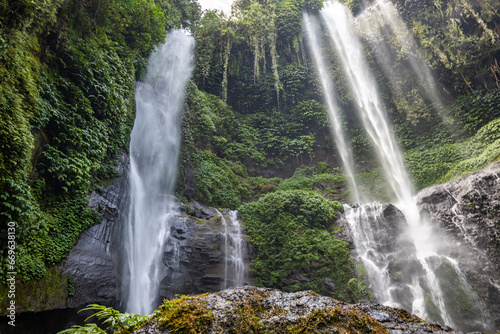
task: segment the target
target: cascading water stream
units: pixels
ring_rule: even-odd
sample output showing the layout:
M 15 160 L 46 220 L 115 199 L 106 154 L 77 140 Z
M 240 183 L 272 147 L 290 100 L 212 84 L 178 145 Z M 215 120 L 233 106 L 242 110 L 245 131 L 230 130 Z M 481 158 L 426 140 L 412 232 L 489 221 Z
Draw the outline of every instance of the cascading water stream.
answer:
M 243 284 L 245 276 L 244 251 L 245 251 L 244 246 L 240 221 L 238 218 L 238 212 L 231 210 L 229 213 L 229 217 L 232 224 L 233 229 L 231 235 L 230 233 L 231 244 L 233 248 L 232 253 L 230 258 L 230 262 L 232 267 L 233 275 L 233 284 L 235 287 Z
M 122 289 L 126 302 L 126 311 L 139 314 L 149 314 L 156 306 L 161 271 L 159 265 L 164 246 L 170 235 L 169 220 L 175 213 L 172 195 L 176 181 L 178 157 L 180 146 L 179 116 L 182 106 L 186 85 L 192 73 L 193 63 L 194 38 L 183 31 L 178 30 L 170 33 L 165 42 L 150 56 L 145 81 L 136 83 L 136 109 L 137 115 L 131 135 L 130 149 L 129 204 L 124 219 L 124 280 Z
M 377 0 L 360 15 L 356 18 L 356 22 L 363 35 L 368 37 L 367 39 L 377 58 L 377 62 L 380 64 L 396 90 L 406 89 L 401 87 L 403 79 L 394 67 L 394 62 L 397 61 L 396 57 L 401 57 L 401 53 L 407 58 L 409 66 L 412 74 L 417 77 L 420 85 L 431 102 L 433 106 L 447 123 L 450 124 L 449 117 L 444 114 L 444 104 L 435 79 L 428 63 L 422 54 L 414 38 L 392 3 L 386 0 Z M 395 39 L 400 49 L 396 49 L 395 45 L 381 42 L 382 36 L 386 36 L 391 39 Z
M 413 278 L 410 290 L 413 294 L 412 311 L 423 317 L 427 317 L 428 313 L 422 301 L 423 291 L 421 285 L 421 280 L 425 281 L 426 288 L 429 292 L 432 303 L 438 308 L 439 316 L 447 325 L 455 326 L 445 304 L 442 290 L 439 280 L 434 271 L 437 263 L 443 262 L 444 258 L 438 254 L 439 242 L 436 238 L 430 225 L 421 220 L 413 194 L 413 190 L 404 166 L 402 155 L 396 143 L 394 135 L 386 118 L 386 112 L 377 89 L 377 85 L 364 56 L 363 48 L 354 31 L 353 20 L 347 8 L 343 5 L 335 1 L 327 4 L 320 12 L 336 50 L 341 60 L 347 78 L 356 101 L 363 125 L 375 148 L 390 187 L 395 197 L 397 205 L 404 214 L 410 230 L 409 234 L 413 239 L 415 255 L 422 269 L 420 279 Z M 360 256 L 371 275 L 370 279 L 372 288 L 376 290 L 379 301 L 391 305 L 397 304 L 390 294 L 393 284 L 387 272 L 388 263 L 382 254 L 377 254 L 377 250 L 370 245 L 378 240 L 371 240 L 367 232 L 366 218 L 362 211 L 366 209 L 362 204 L 355 213 L 352 208 L 347 208 L 347 217 L 354 233 L 355 243 Z
M 334 86 L 320 49 L 320 44 L 318 40 L 318 24 L 315 17 L 303 12 L 303 27 L 305 31 L 305 35 L 316 66 L 317 74 L 320 79 L 322 85 L 324 97 L 329 113 L 330 118 L 330 122 L 332 126 L 332 134 L 342 161 L 344 168 L 349 180 L 352 193 L 352 199 L 356 202 L 360 202 L 361 198 L 354 176 L 354 161 L 349 150 L 350 148 L 343 129 L 337 101 L 335 95 Z
M 224 250 L 224 278 L 222 288 L 223 289 L 230 287 L 239 287 L 244 283 L 245 273 L 245 266 L 243 257 L 244 255 L 244 246 L 241 229 L 241 225 L 238 216 L 238 211 L 228 211 L 227 220 L 220 211 L 216 210 L 220 216 L 223 230 Z
M 388 270 L 391 259 L 389 254 L 380 250 L 380 247 L 386 246 L 374 237 L 377 229 L 389 228 L 383 218 L 382 211 L 384 207 L 382 203 L 377 203 L 370 205 L 362 205 L 357 208 L 353 208 L 348 205 L 344 205 L 345 217 L 350 224 L 352 232 L 355 237 L 356 250 L 367 271 L 372 289 L 378 302 L 385 305 L 395 307 L 402 307 L 394 299 L 391 294 L 391 288 L 392 282 Z
M 357 103 L 363 125 L 374 145 L 388 180 L 398 202 L 405 201 L 412 197 L 412 187 L 405 169 L 402 157 L 386 118 L 386 112 L 377 89 L 377 86 L 367 62 L 364 57 L 363 48 L 354 31 L 350 15 L 347 8 L 338 2 L 325 3 L 325 7 L 320 12 L 328 30 L 329 34 L 338 53 L 344 67 L 346 76 Z

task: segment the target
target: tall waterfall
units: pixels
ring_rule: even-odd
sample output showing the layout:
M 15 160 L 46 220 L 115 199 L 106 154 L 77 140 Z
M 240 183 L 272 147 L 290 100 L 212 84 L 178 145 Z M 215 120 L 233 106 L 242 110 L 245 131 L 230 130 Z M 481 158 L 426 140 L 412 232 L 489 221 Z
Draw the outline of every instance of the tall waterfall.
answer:
M 245 253 L 244 242 L 242 235 L 242 229 L 240 221 L 238 217 L 238 212 L 233 210 L 229 211 L 229 217 L 231 222 L 232 228 L 228 230 L 229 232 L 230 245 L 231 249 L 229 260 L 230 267 L 228 272 L 231 274 L 232 282 L 232 286 L 237 287 L 242 285 L 244 281 L 245 277 L 245 270 L 244 257 L 243 259 Z
M 326 3 L 321 13 L 331 38 L 344 67 L 346 76 L 357 103 L 363 125 L 374 145 L 392 190 L 398 201 L 404 201 L 412 197 L 412 187 L 404 166 L 402 156 L 397 145 L 392 131 L 386 118 L 386 112 L 378 91 L 376 83 L 363 53 L 363 48 L 354 31 L 352 23 L 352 17 L 345 6 L 337 2 Z
M 409 177 L 405 169 L 402 156 L 386 116 L 386 112 L 375 81 L 364 55 L 363 48 L 354 30 L 353 18 L 345 6 L 335 1 L 326 4 L 320 13 L 324 21 L 333 44 L 343 65 L 345 75 L 349 82 L 351 90 L 356 101 L 362 123 L 374 147 L 383 168 L 397 207 L 404 213 L 407 227 L 396 231 L 396 239 L 383 238 L 392 228 L 384 230 L 384 220 L 376 217 L 382 216 L 380 204 L 366 204 L 353 207 L 346 207 L 346 215 L 354 235 L 354 241 L 360 258 L 367 269 L 371 285 L 379 302 L 393 306 L 404 306 L 411 311 L 424 318 L 432 317 L 451 326 L 455 326 L 455 321 L 449 311 L 454 305 L 446 305 L 442 284 L 438 271 L 448 263 L 453 263 L 453 269 L 461 280 L 466 279 L 456 262 L 442 253 L 443 240 L 437 230 L 421 219 Z M 408 263 L 402 267 L 395 277 L 390 277 L 391 266 L 400 261 Z M 405 252 L 398 254 L 394 244 L 402 243 Z M 411 302 L 401 295 L 410 295 Z M 464 288 L 470 288 L 469 284 L 461 283 Z
M 344 130 L 343 131 L 339 107 L 335 95 L 334 86 L 323 57 L 318 39 L 318 24 L 314 17 L 304 12 L 303 15 L 303 26 L 305 31 L 305 35 L 316 66 L 317 74 L 320 79 L 323 89 L 324 99 L 328 109 L 332 128 L 332 133 L 346 173 L 349 181 L 352 194 L 352 199 L 357 202 L 361 200 L 357 185 L 354 176 L 354 162 Z
M 193 63 L 194 38 L 183 31 L 178 30 L 170 33 L 165 42 L 150 56 L 145 81 L 136 83 L 136 118 L 131 135 L 130 149 L 129 204 L 124 222 L 124 280 L 122 289 L 126 302 L 126 311 L 139 314 L 149 314 L 156 306 L 160 275 L 160 258 L 170 233 L 169 220 L 175 213 L 172 196 L 175 186 L 180 142 L 179 115 L 183 103 L 186 85 L 192 73 Z
M 431 102 L 431 107 L 437 111 L 447 125 L 452 124 L 452 120 L 444 111 L 444 103 L 440 90 L 429 65 L 419 48 L 413 36 L 400 16 L 392 2 L 385 0 L 377 0 L 360 15 L 357 18 L 357 26 L 364 37 L 366 37 L 368 42 L 384 72 L 391 82 L 393 90 L 401 94 L 410 93 L 415 96 L 415 88 L 420 88 L 423 92 L 423 96 Z M 417 79 L 414 87 L 409 88 L 404 75 L 406 74 Z M 394 63 L 398 62 L 398 58 L 405 58 L 406 62 L 404 62 L 405 68 L 395 68 Z M 384 43 L 384 39 L 392 40 L 394 43 Z M 425 109 L 425 105 L 419 105 L 420 108 Z

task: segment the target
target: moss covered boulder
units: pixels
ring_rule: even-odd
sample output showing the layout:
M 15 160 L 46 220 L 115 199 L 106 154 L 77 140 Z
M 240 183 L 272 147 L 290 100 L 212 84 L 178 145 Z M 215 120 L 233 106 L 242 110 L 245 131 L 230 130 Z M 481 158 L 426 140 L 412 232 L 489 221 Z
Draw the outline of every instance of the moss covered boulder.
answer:
M 291 293 L 249 286 L 226 290 L 216 293 L 187 297 L 175 300 L 167 300 L 158 308 L 147 322 L 136 333 L 242 333 L 455 333 L 451 328 L 423 320 L 403 310 L 378 305 L 348 304 L 329 297 L 320 296 L 311 291 Z

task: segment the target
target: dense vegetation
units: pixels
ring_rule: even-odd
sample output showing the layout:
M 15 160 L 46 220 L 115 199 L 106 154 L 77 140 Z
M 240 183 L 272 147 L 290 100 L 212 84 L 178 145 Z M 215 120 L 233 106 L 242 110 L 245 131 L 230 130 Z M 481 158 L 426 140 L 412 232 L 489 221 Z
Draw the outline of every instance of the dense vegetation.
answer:
M 366 287 L 362 274 L 358 280 L 354 262 L 349 258 L 350 253 L 346 242 L 334 237 L 334 232 L 337 226 L 333 223 L 343 209 L 340 203 L 327 200 L 317 193 L 311 191 L 297 190 L 279 190 L 264 197 L 255 202 L 248 203 L 240 208 L 243 220 L 250 235 L 257 254 L 256 258 L 253 262 L 256 282 L 259 286 L 274 287 L 290 291 L 313 290 L 323 294 L 329 294 L 346 301 L 357 302 L 361 297 L 365 300 L 370 299 L 370 293 Z
M 189 26 L 197 41 L 195 73 L 187 91 L 183 123 L 182 150 L 177 195 L 219 207 L 240 208 L 258 253 L 254 272 L 260 284 L 294 290 L 308 288 L 323 291 L 322 283 L 327 276 L 335 282 L 337 296 L 352 301 L 367 296 L 361 273 L 349 262 L 344 243 L 334 238 L 334 217 L 341 207 L 328 200 L 349 201 L 339 164 L 319 83 L 305 45 L 301 20 L 302 11 L 316 12 L 322 7 L 323 0 L 235 0 L 232 16 L 209 10 L 201 16 L 197 3 L 190 0 L 50 0 L 44 1 L 0 0 L 0 208 L 0 238 L 4 238 L 9 220 L 17 223 L 17 270 L 24 281 L 41 279 L 50 267 L 62 261 L 83 230 L 100 220 L 98 213 L 87 207 L 87 195 L 118 175 L 114 169 L 119 153 L 126 151 L 134 115 L 134 81 L 140 78 L 149 54 L 171 28 Z M 393 51 L 392 67 L 400 74 L 395 83 L 378 61 L 368 35 L 361 36 L 409 169 L 418 189 L 482 168 L 500 157 L 499 121 L 500 113 L 500 24 L 499 1 L 469 1 L 393 0 L 439 81 L 433 89 L 443 106 L 435 106 L 424 84 L 417 82 L 414 73 L 408 71 L 417 52 L 407 53 L 399 39 L 383 37 Z M 343 113 L 342 123 L 352 143 L 361 186 L 376 199 L 388 199 L 380 169 L 354 110 L 354 100 L 336 54 L 330 51 L 329 65 Z M 359 0 L 343 0 L 355 15 L 361 12 Z M 313 267 L 307 282 L 294 282 L 291 278 Z M 1 250 L 0 278 L 6 274 L 6 248 Z M 195 191 L 188 191 L 188 184 L 196 183 Z M 272 234 L 273 240 L 263 238 L 263 233 Z
M 6 233 L 8 220 L 17 223 L 17 243 L 16 270 L 24 281 L 42 278 L 48 267 L 58 263 L 64 258 L 84 229 L 99 221 L 98 212 L 87 208 L 87 196 L 99 182 L 116 176 L 113 166 L 115 158 L 128 147 L 128 137 L 134 117 L 134 83 L 154 46 L 164 40 L 166 30 L 181 26 L 186 20 L 195 20 L 199 13 L 198 5 L 189 1 L 155 1 L 149 0 L 117 1 L 84 1 L 56 0 L 40 1 L 1 1 L 0 76 L 2 80 L 0 87 L 0 177 L 0 233 Z M 4 277 L 7 262 L 6 249 L 2 249 L 0 276 Z M 2 248 L 7 244 L 2 241 Z
M 328 119 L 313 66 L 308 56 L 301 25 L 301 10 L 314 12 L 321 7 L 321 2 L 261 1 L 235 1 L 231 17 L 212 10 L 204 14 L 195 31 L 197 42 L 197 64 L 194 79 L 200 93 L 190 94 L 189 107 L 195 102 L 208 106 L 200 99 L 219 101 L 219 106 L 200 113 L 200 108 L 187 108 L 185 127 L 189 133 L 203 133 L 203 140 L 185 142 L 183 167 L 200 165 L 200 154 L 194 162 L 191 156 L 199 148 L 213 152 L 221 160 L 242 162 L 250 176 L 265 176 L 290 177 L 295 169 L 302 165 L 314 165 L 323 160 L 331 166 L 338 166 L 337 154 L 331 139 Z M 438 5 L 433 2 L 393 1 L 406 23 L 393 29 L 396 39 L 386 35 L 377 36 L 377 43 L 384 43 L 392 50 L 390 66 L 397 75 L 395 81 L 379 62 L 369 34 L 362 32 L 361 36 L 366 45 L 368 59 L 377 79 L 400 145 L 405 151 L 405 161 L 418 189 L 439 182 L 443 182 L 483 167 L 497 159 L 500 153 L 491 122 L 500 116 L 497 61 L 500 42 L 498 38 L 500 18 L 495 10 L 495 4 L 471 3 L 460 0 Z M 336 54 L 328 51 L 331 56 L 330 70 L 335 83 L 343 115 L 344 128 L 351 139 L 361 184 L 375 198 L 388 200 L 383 178 L 369 141 L 357 119 L 353 98 Z M 439 81 L 418 80 L 418 74 L 413 70 L 416 59 L 418 64 L 430 63 Z M 344 1 L 353 13 L 359 13 L 361 8 L 358 1 Z M 410 47 L 401 41 L 414 31 L 416 43 Z M 199 199 L 211 204 L 224 206 L 220 200 L 212 201 L 200 194 Z M 239 184 L 232 178 L 233 188 L 245 188 L 244 182 Z M 477 131 L 487 125 L 480 138 L 473 138 Z M 213 168 L 213 181 L 222 179 Z M 246 192 L 235 191 L 245 200 Z M 233 198 L 227 206 L 236 206 Z M 183 186 L 181 177 L 180 194 Z
M 314 13 L 322 4 L 303 1 L 269 1 L 248 0 L 235 2 L 231 17 L 212 10 L 204 14 L 194 32 L 197 42 L 197 67 L 189 93 L 184 122 L 183 168 L 178 191 L 181 196 L 187 169 L 194 170 L 198 193 L 189 196 L 211 205 L 235 208 L 239 207 L 257 252 L 254 271 L 258 284 L 294 291 L 308 288 L 326 293 L 322 282 L 327 276 L 335 281 L 336 296 L 348 300 L 370 297 L 361 275 L 346 261 L 345 246 L 326 229 L 335 225 L 313 227 L 301 221 L 301 215 L 285 204 L 292 198 L 300 204 L 304 198 L 315 199 L 319 195 L 332 200 L 349 201 L 343 176 L 329 167 L 340 165 L 329 132 L 329 121 L 312 64 L 308 56 L 301 25 L 301 11 L 306 10 Z M 395 34 L 404 35 L 414 31 L 416 43 L 410 48 L 397 38 L 379 36 L 392 50 L 391 66 L 397 75 L 395 81 L 379 62 L 369 34 L 361 33 L 370 64 L 376 77 L 399 143 L 405 152 L 405 161 L 418 189 L 455 178 L 479 169 L 499 158 L 498 123 L 500 99 L 497 72 L 499 17 L 493 4 L 470 4 L 466 1 L 435 2 L 394 1 L 406 24 L 395 28 Z M 356 177 L 363 191 L 374 199 L 389 200 L 383 174 L 356 116 L 354 101 L 336 53 L 330 52 L 330 72 L 334 79 L 343 115 L 342 121 L 352 143 L 359 173 Z M 439 82 L 419 81 L 412 64 L 421 54 L 426 58 L 420 64 L 429 63 Z M 358 1 L 344 1 L 354 14 L 361 9 Z M 308 279 L 297 281 L 301 274 Z M 364 295 L 355 297 L 353 290 Z

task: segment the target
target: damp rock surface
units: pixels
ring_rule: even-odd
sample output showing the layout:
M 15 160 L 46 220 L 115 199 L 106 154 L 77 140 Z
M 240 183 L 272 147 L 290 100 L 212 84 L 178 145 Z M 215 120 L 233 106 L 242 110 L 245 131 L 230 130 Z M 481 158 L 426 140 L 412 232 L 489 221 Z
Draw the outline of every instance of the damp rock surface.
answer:
M 129 165 L 128 157 L 124 154 L 122 162 L 117 169 L 122 175 L 113 183 L 99 192 L 93 192 L 89 197 L 89 206 L 100 212 L 103 219 L 101 223 L 91 227 L 82 233 L 78 242 L 68 256 L 63 267 L 63 275 L 70 275 L 74 281 L 74 294 L 67 300 L 67 306 L 76 308 L 95 303 L 107 305 L 122 309 L 123 302 L 122 286 L 126 280 L 122 269 L 123 265 L 120 254 L 123 250 L 122 239 L 123 225 L 119 217 L 127 200 L 122 195 L 129 186 L 127 174 Z M 225 282 L 229 287 L 240 283 L 225 279 L 227 273 L 225 260 L 224 233 L 221 219 L 222 215 L 228 219 L 228 211 L 219 212 L 215 209 L 194 201 L 188 204 L 177 203 L 177 215 L 169 222 L 171 239 L 167 240 L 162 256 L 161 276 L 158 301 L 164 298 L 172 298 L 176 295 L 200 293 L 221 290 Z M 244 258 L 245 272 L 249 273 L 254 251 L 244 230 L 242 230 L 244 238 Z M 251 283 L 251 277 L 248 275 L 243 278 L 245 282 Z
M 458 260 L 473 289 L 484 302 L 484 309 L 491 316 L 495 330 L 500 328 L 500 163 L 496 162 L 482 171 L 466 176 L 459 180 L 421 190 L 418 196 L 418 205 L 422 216 L 433 224 L 438 226 L 447 233 L 447 242 L 453 244 L 454 253 L 450 255 Z
M 123 154 L 121 160 L 116 169 L 121 175 L 111 184 L 100 191 L 94 191 L 89 197 L 89 206 L 100 213 L 102 217 L 102 222 L 89 228 L 82 233 L 79 240 L 68 255 L 63 267 L 64 274 L 72 277 L 74 281 L 74 295 L 70 297 L 67 304 L 68 308 L 79 307 L 92 303 L 98 303 L 116 306 L 117 302 L 118 289 L 116 275 L 117 271 L 115 263 L 117 259 L 113 257 L 117 250 L 113 239 L 117 233 L 117 228 L 118 215 L 123 194 L 128 186 L 128 172 L 129 162 L 128 155 Z
M 179 331 L 197 333 L 423 333 L 458 333 L 449 327 L 420 319 L 404 310 L 378 305 L 359 304 L 353 305 L 328 297 L 318 295 L 311 291 L 291 293 L 250 286 L 245 286 L 214 293 L 183 298 L 176 300 L 166 301 L 156 310 L 151 319 L 144 327 L 136 331 L 137 334 L 156 333 L 169 333 Z

